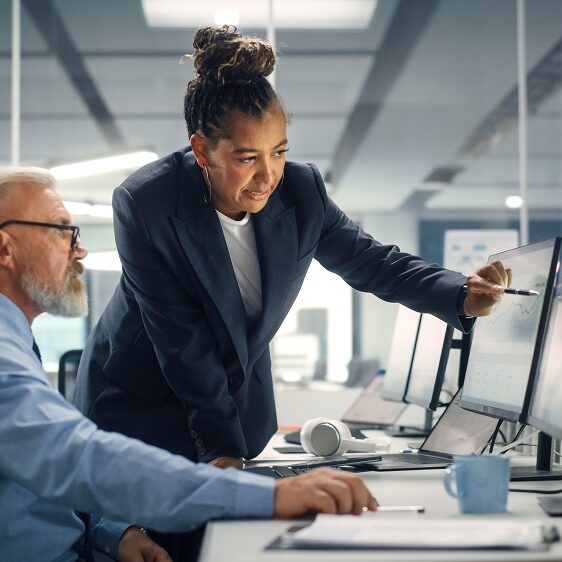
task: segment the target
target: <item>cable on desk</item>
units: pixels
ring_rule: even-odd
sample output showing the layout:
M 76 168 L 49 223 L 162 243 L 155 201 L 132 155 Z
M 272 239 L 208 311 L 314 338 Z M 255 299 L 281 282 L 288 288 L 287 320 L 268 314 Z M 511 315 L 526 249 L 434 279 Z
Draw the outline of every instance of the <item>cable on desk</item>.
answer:
M 521 444 L 525 444 L 524 441 L 526 439 L 530 439 L 540 431 L 538 429 L 525 436 L 520 438 L 519 440 L 514 439 L 513 441 L 504 447 L 502 447 L 497 451 L 500 455 L 510 450 L 516 446 Z M 521 431 L 515 436 L 520 435 Z M 533 444 L 529 444 L 529 446 L 533 446 Z
M 562 493 L 562 489 L 549 490 L 529 489 L 525 489 L 509 488 L 509 491 L 512 492 L 530 493 L 539 494 L 557 494 Z
M 497 424 L 495 429 L 490 438 L 489 443 L 490 447 L 489 449 L 489 453 L 492 454 L 496 439 L 501 427 L 503 420 L 500 419 Z
M 514 438 L 513 437 L 512 443 L 518 440 L 524 430 L 527 426 L 526 424 L 522 424 Z

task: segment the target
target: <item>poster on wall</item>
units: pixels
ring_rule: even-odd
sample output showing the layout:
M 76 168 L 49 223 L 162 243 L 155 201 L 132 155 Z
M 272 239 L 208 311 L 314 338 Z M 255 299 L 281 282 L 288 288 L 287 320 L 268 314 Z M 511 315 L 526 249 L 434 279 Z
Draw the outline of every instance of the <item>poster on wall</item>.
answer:
M 492 230 L 474 229 L 470 230 L 446 230 L 444 240 L 444 267 L 468 275 L 473 273 L 486 264 L 490 255 L 517 247 L 519 243 L 518 231 L 514 229 L 497 229 Z

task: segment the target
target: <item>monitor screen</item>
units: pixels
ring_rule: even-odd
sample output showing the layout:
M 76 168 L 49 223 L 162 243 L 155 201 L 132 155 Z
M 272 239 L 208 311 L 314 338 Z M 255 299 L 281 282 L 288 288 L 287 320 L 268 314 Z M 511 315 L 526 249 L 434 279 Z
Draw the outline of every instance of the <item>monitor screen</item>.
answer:
M 405 398 L 406 402 L 416 404 L 426 408 L 435 410 L 438 406 L 439 396 L 445 375 L 452 339 L 453 329 L 441 320 L 428 314 L 423 314 L 421 318 L 417 341 L 411 367 L 409 380 Z
M 507 251 L 490 257 L 488 263 L 499 260 L 512 271 L 512 287 L 520 289 L 531 289 L 539 292 L 539 296 L 527 296 L 506 294 L 489 316 L 480 318 L 476 321 L 460 405 L 464 408 L 511 421 L 524 421 L 529 400 L 532 381 L 536 370 L 553 283 L 555 268 L 554 256 L 558 257 L 560 239 L 556 238 Z
M 559 256 L 556 273 L 557 277 L 544 340 L 544 344 L 540 359 L 532 394 L 528 417 L 528 423 L 558 439 L 562 439 L 562 274 L 560 270 L 560 260 L 562 256 Z
M 399 305 L 386 371 L 383 384 L 382 397 L 387 400 L 399 402 L 403 401 L 407 385 L 412 358 L 415 346 L 421 314 L 401 305 Z

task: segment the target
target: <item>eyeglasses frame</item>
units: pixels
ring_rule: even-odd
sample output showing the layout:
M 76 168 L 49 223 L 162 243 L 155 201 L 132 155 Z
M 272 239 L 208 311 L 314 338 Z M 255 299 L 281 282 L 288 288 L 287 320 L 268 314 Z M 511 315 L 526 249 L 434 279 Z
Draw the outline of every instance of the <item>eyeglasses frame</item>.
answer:
M 68 230 L 72 231 L 72 234 L 70 242 L 70 249 L 75 252 L 80 240 L 80 227 L 73 225 L 40 222 L 19 220 L 14 219 L 0 223 L 0 230 L 7 226 L 15 224 L 40 227 L 61 230 Z

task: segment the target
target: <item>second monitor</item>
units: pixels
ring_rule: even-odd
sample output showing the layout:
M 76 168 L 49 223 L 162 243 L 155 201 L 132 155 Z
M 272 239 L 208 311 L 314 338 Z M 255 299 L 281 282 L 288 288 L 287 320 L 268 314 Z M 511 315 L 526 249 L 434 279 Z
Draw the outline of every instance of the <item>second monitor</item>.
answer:
M 421 318 L 415 350 L 413 355 L 405 398 L 406 402 L 418 405 L 430 410 L 434 410 L 438 407 L 440 394 L 444 379 L 452 341 L 453 328 L 434 316 L 424 313 Z

